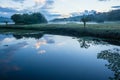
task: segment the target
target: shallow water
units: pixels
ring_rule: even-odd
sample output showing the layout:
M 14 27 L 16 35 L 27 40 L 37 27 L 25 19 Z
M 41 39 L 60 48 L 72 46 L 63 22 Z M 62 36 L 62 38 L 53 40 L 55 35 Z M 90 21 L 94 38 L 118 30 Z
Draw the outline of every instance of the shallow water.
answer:
M 89 37 L 83 37 L 79 38 L 66 36 L 54 35 L 47 34 L 41 35 L 40 34 L 36 36 L 32 35 L 33 36 L 6 34 L 0 34 L 0 80 L 119 80 L 120 78 L 120 46 L 111 44 L 102 40 Z

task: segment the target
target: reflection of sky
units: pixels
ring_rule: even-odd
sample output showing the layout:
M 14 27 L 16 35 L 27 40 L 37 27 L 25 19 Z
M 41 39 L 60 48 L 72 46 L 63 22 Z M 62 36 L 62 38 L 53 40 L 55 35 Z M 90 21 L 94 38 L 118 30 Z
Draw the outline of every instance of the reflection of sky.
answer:
M 1 64 L 0 68 L 0 72 L 1 70 L 0 75 L 2 73 L 6 73 L 10 71 L 17 71 L 21 69 L 16 65 L 12 63 L 13 55 L 21 48 L 27 45 L 27 43 L 26 42 L 22 42 L 20 43 L 14 44 L 6 46 L 5 47 L 0 49 L 1 53 L 0 51 L 0 66 Z M 2 41 L 5 42 L 11 42 L 11 39 L 7 38 L 6 38 Z
M 14 39 L 12 35 L 0 35 L 0 44 L 9 42 L 13 40 Z
M 41 46 L 46 44 L 46 43 L 45 39 L 44 41 L 39 41 L 41 40 L 37 41 L 35 45 L 36 49 L 39 49 L 40 47 Z
M 19 69 L 22 73 L 21 73 L 15 74 L 16 75 L 22 75 L 23 72 L 24 74 L 28 74 L 33 75 L 28 77 L 30 77 L 30 80 L 34 76 L 39 75 L 39 77 L 46 75 L 54 75 L 58 76 L 58 72 L 62 77 L 64 76 L 63 73 L 70 77 L 68 80 L 70 80 L 71 76 L 69 75 L 71 75 L 74 77 L 84 77 L 88 79 L 88 76 L 92 80 L 98 80 L 99 77 L 102 80 L 106 80 L 107 76 L 111 75 L 111 72 L 107 70 L 106 69 L 104 65 L 107 62 L 105 61 L 97 60 L 97 53 L 98 53 L 103 50 L 107 49 L 111 49 L 114 47 L 118 47 L 120 48 L 119 46 L 98 44 L 99 45 L 93 45 L 94 43 L 88 40 L 86 44 L 90 45 L 90 47 L 86 49 L 85 48 L 81 48 L 80 45 L 84 40 L 79 40 L 81 41 L 79 44 L 78 39 L 74 39 L 71 37 L 66 36 L 50 35 L 44 35 L 43 37 L 39 39 L 31 38 L 26 38 L 18 39 L 18 40 L 13 37 L 7 37 L 1 40 L 2 44 L 1 46 L 0 44 L 0 65 L 4 65 L 2 66 L 0 66 L 0 71 L 7 71 L 5 70 L 12 71 L 19 71 Z M 92 77 L 92 79 L 91 76 L 93 76 L 95 75 L 98 77 Z M 4 46 L 4 45 L 8 45 L 9 46 Z M 98 73 L 99 71 L 99 74 L 95 74 Z M 50 77 L 48 76 L 47 76 L 48 78 Z M 80 76 L 83 75 L 85 76 Z
M 52 36 L 43 36 L 42 39 L 37 40 L 37 42 L 35 44 L 36 49 L 39 49 L 40 47 L 40 46 L 48 44 L 54 44 L 55 42 L 52 38 Z
M 40 50 L 39 49 L 38 54 L 42 54 L 46 53 L 46 50 Z

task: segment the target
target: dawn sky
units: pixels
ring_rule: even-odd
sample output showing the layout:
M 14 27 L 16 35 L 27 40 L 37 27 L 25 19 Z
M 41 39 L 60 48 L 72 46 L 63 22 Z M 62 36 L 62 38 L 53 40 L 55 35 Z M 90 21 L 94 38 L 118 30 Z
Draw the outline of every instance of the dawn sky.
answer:
M 75 13 L 82 12 L 85 10 L 95 10 L 101 12 L 108 11 L 113 9 L 113 7 L 116 8 L 120 8 L 120 0 L 0 0 L 0 15 L 2 16 L 6 16 L 8 17 L 15 13 L 21 13 L 36 12 L 40 12 L 44 14 L 48 19 L 51 19 L 55 17 L 66 17 L 71 15 L 71 13 Z

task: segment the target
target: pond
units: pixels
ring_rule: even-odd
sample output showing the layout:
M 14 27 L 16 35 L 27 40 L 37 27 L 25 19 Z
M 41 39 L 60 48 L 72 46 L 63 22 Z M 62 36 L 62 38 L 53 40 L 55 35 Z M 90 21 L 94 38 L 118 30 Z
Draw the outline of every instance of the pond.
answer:
M 22 35 L 18 34 L 6 33 L 8 34 L 0 34 L 0 80 L 119 80 L 120 78 L 120 47 L 119 45 L 113 44 L 105 40 L 89 37 L 79 37 L 81 38 L 75 37 L 66 36 L 47 34 L 26 34 Z

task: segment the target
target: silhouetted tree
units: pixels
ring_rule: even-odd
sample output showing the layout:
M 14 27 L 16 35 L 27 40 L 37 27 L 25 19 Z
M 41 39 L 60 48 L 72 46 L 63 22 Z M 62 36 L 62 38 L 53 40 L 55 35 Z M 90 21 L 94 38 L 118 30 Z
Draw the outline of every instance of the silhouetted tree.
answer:
M 84 27 L 84 31 L 86 28 L 86 22 L 90 21 L 90 19 L 87 15 L 83 15 L 83 17 L 81 19 L 82 23 L 83 21 Z
M 8 21 L 4 21 L 4 22 L 7 26 L 8 22 Z

